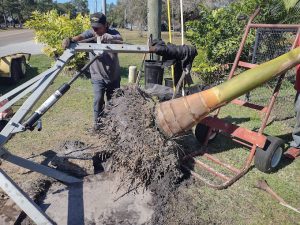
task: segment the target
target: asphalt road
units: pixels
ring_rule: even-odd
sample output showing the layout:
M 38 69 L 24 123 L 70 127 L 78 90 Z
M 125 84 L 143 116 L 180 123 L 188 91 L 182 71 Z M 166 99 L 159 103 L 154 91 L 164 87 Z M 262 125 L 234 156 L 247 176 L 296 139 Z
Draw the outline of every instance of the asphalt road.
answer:
M 24 29 L 18 29 L 16 30 L 0 31 L 0 57 L 3 56 L 20 52 L 24 52 L 34 54 L 41 54 L 41 48 L 42 50 L 43 45 L 39 43 L 35 43 L 34 38 L 34 33 L 32 30 Z
M 32 30 L 24 29 L 18 29 L 20 30 L 15 30 L 1 31 L 0 34 L 0 47 L 2 47 L 7 45 L 19 43 L 33 40 L 34 36 L 34 32 Z

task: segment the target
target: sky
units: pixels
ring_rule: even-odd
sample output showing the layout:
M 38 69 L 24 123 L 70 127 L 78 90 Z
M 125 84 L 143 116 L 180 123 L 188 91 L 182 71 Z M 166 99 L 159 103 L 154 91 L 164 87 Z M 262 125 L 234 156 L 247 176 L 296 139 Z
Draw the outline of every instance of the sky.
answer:
M 90 10 L 91 13 L 94 13 L 95 11 L 95 0 L 88 0 L 88 6 Z M 102 0 L 96 0 L 97 2 L 97 10 L 98 12 L 101 11 Z M 106 4 L 115 3 L 118 1 L 116 0 L 106 0 Z M 58 3 L 63 3 L 68 2 L 71 0 L 57 0 Z

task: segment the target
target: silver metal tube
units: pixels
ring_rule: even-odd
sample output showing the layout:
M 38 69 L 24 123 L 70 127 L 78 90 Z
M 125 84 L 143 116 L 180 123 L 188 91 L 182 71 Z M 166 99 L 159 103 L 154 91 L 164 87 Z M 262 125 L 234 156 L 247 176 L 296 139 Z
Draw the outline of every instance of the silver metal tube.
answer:
M 1 189 L 7 193 L 10 198 L 25 212 L 36 224 L 41 225 L 52 225 L 54 224 L 46 214 L 22 191 L 14 182 L 9 176 L 7 176 L 5 172 L 1 169 L 0 170 L 0 185 Z
M 105 16 L 106 14 L 106 0 L 102 0 L 102 12 Z
M 120 53 L 149 53 L 149 46 L 145 45 L 135 45 L 115 44 L 105 44 L 89 43 L 85 43 L 75 44 L 76 43 L 72 44 L 75 45 L 73 47 L 76 52 L 87 52 L 102 51 Z
M 25 89 L 34 83 L 41 79 L 48 74 L 57 69 L 55 68 L 51 68 L 46 71 L 35 77 L 24 83 L 16 88 L 5 94 L 0 97 L 0 102 L 6 99 L 10 99 L 12 95 L 13 96 L 19 93 L 23 90 Z
M 25 96 L 36 89 L 38 86 L 39 85 L 38 82 L 34 81 L 37 82 L 28 87 L 23 91 L 12 99 L 9 99 L 9 102 L 8 102 L 3 106 L 0 108 L 0 113 L 9 108 L 18 101 Z M 47 70 L 48 74 L 52 74 L 55 71 L 52 67 L 51 69 Z M 43 77 L 39 78 L 42 79 L 42 78 Z M 53 72 L 51 72 L 52 70 Z M 44 74 L 43 76 L 45 76 Z M 1 103 L 1 99 L 0 101 Z
M 0 136 L 0 148 L 4 145 L 11 136 L 13 134 L 14 130 L 20 128 L 20 123 L 25 117 L 46 90 L 64 67 L 71 59 L 74 55 L 74 51 L 72 50 L 66 50 L 61 57 L 57 60 L 55 65 L 52 67 L 58 69 L 54 72 L 49 74 L 45 76 L 45 78 L 39 81 L 39 85 L 34 93 L 31 94 L 31 95 L 23 104 L 11 119 L 4 129 L 1 131 Z
M 148 21 L 148 36 L 149 38 L 151 34 L 153 39 L 161 39 L 161 17 L 162 5 L 162 1 L 160 0 L 148 0 L 148 5 L 147 3 L 148 11 L 147 19 Z M 159 56 L 155 54 L 153 58 L 154 60 L 158 60 L 159 58 Z

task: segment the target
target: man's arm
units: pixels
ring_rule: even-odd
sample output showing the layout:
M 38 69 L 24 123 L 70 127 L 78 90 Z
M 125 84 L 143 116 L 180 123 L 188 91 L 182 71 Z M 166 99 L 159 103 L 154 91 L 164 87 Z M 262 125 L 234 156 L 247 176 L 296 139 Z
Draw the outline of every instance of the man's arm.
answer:
M 69 48 L 71 42 L 77 42 L 84 39 L 85 38 L 81 35 L 77 35 L 79 36 L 75 36 L 71 38 L 67 38 L 63 39 L 62 43 L 61 45 L 63 49 L 65 49 Z
M 71 41 L 76 42 L 80 41 L 84 39 L 85 39 L 82 35 L 78 35 L 73 37 L 72 36 Z
M 71 38 L 65 38 L 62 42 L 62 48 L 64 49 L 68 48 L 71 42 L 77 42 L 88 38 L 93 36 L 93 33 L 88 30 L 89 31 L 86 31 L 79 35 L 75 36 Z
M 119 34 L 114 34 L 116 35 L 112 35 L 114 41 L 115 40 L 123 41 L 123 39 L 121 35 Z
M 105 35 L 110 36 L 106 38 L 108 39 L 113 40 L 123 41 L 123 39 L 121 35 L 117 30 L 113 29 L 109 29 L 108 33 L 104 34 L 105 37 Z M 107 35 L 108 34 L 110 35 Z

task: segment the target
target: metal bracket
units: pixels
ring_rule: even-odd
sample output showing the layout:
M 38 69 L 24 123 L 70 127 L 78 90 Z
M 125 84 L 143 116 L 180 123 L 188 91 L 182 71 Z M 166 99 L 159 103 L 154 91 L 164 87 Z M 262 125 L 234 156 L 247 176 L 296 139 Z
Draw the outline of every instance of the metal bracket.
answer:
M 22 124 L 18 123 L 9 122 L 11 126 L 14 126 L 15 127 L 13 131 L 11 133 L 13 134 L 25 131 L 25 128 Z

